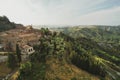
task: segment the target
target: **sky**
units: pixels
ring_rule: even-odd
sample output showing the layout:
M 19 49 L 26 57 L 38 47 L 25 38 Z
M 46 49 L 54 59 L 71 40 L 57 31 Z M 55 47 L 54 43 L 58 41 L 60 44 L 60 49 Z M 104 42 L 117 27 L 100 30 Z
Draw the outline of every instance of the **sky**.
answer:
M 11 21 L 18 23 L 20 23 L 26 25 L 32 24 L 33 25 L 120 25 L 120 0 L 0 0 L 0 16 L 4 16 L 3 15 L 7 16 L 10 20 Z

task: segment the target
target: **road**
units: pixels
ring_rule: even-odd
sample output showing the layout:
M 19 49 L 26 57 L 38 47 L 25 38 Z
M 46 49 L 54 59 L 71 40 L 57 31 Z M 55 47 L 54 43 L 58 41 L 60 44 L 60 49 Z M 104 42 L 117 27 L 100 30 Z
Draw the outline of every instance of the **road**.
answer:
M 3 62 L 7 61 L 8 56 L 1 56 L 0 54 L 0 63 Z
M 0 64 L 2 62 L 6 62 L 8 57 L 9 56 L 6 56 L 0 55 Z M 21 56 L 23 61 L 29 60 L 28 59 L 28 55 L 23 55 Z

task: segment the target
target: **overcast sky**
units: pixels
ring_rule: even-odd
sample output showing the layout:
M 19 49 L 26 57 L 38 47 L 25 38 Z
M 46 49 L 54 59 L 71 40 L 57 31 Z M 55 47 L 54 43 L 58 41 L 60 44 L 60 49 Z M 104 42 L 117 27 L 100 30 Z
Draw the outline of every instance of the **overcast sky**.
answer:
M 75 25 L 112 25 L 120 25 L 120 0 L 0 0 L 0 16 L 5 15 L 12 21 L 17 23 L 21 23 L 25 25 L 29 24 L 38 25 Z

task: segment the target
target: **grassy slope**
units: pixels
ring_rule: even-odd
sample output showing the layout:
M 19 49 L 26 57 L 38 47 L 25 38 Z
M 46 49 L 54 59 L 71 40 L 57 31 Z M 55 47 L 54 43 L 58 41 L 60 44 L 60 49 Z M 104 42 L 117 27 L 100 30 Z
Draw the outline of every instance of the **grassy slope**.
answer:
M 46 78 L 49 80 L 70 80 L 74 79 L 79 80 L 100 80 L 99 77 L 95 77 L 95 76 L 88 73 L 84 71 L 79 68 L 78 68 L 75 66 L 71 64 L 69 64 L 63 61 L 61 61 L 56 58 L 50 57 L 52 58 L 47 59 L 47 62 L 46 63 L 48 67 L 47 66 L 46 73 Z
M 58 59 L 51 57 L 53 58 L 49 58 L 46 63 L 48 67 L 47 67 L 45 71 L 47 72 L 45 74 L 46 80 L 73 80 L 71 79 L 76 80 L 100 80 L 99 77 L 97 77 L 85 71 L 81 70 L 81 69 L 76 67 L 76 66 L 69 64 L 65 63 L 65 65 L 62 61 L 56 60 Z M 19 72 L 17 72 L 12 76 L 11 80 L 17 80 L 17 76 L 19 75 Z M 35 70 L 34 68 L 35 72 L 33 73 L 39 72 L 41 68 L 42 67 L 37 67 Z M 37 80 L 39 80 L 41 76 L 40 73 L 38 76 L 36 73 L 37 77 L 37 78 L 33 80 L 39 79 Z M 30 79 L 29 80 L 33 78 L 29 76 Z
M 12 71 L 7 67 L 6 63 L 0 63 L 0 77 L 3 77 L 10 73 Z

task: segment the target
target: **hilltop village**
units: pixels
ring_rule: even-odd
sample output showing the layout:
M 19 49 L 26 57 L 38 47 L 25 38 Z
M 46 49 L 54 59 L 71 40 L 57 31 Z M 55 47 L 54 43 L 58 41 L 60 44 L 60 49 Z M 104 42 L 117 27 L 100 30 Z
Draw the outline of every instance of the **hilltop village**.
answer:
M 19 44 L 20 49 L 22 50 L 22 54 L 30 54 L 34 52 L 33 47 L 33 45 L 38 44 L 39 44 L 39 40 L 41 36 L 41 34 L 39 30 L 32 29 L 34 28 L 30 25 L 29 26 L 23 27 L 24 26 L 17 27 L 14 29 L 9 30 L 4 32 L 0 32 L 0 51 L 2 51 L 6 52 L 4 51 L 9 52 L 7 51 L 12 52 L 16 51 L 16 44 Z

